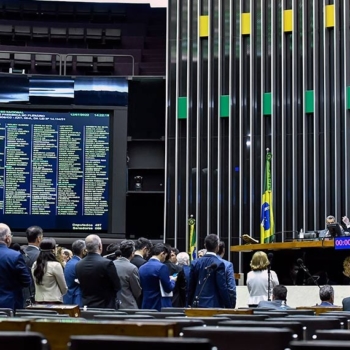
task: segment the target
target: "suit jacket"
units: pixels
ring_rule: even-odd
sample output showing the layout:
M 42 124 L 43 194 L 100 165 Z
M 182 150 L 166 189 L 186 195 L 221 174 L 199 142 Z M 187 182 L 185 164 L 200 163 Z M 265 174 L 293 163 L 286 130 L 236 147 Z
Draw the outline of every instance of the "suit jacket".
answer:
M 0 307 L 3 308 L 19 309 L 23 308 L 23 301 L 22 288 L 30 286 L 31 280 L 31 276 L 21 253 L 8 248 L 5 244 L 0 244 Z
M 25 255 L 24 257 L 25 261 L 25 262 L 27 266 L 30 273 L 31 278 L 32 277 L 31 273 L 31 269 L 34 263 L 37 259 L 39 255 L 40 251 L 36 246 L 29 245 L 23 250 Z M 35 295 L 35 286 L 33 278 L 30 285 L 30 286 L 23 289 L 23 297 L 24 303 L 23 307 L 26 307 L 26 300 Z
M 76 272 L 76 265 L 81 259 L 77 256 L 74 255 L 67 263 L 64 270 L 64 276 L 67 284 L 68 290 L 66 294 L 65 294 L 63 298 L 63 302 L 66 304 L 83 306 L 82 302 L 80 285 L 75 280 L 77 279 Z
M 344 298 L 342 301 L 343 309 L 343 311 L 350 311 L 350 297 L 346 297 L 348 298 Z
M 140 267 L 139 272 L 141 284 L 143 291 L 143 296 L 142 309 L 156 309 L 160 312 L 162 305 L 162 297 L 160 287 L 160 282 L 163 288 L 166 293 L 170 293 L 174 289 L 175 285 L 175 281 L 171 280 L 170 279 L 168 268 L 162 263 L 159 260 L 151 258 L 148 262 Z
M 286 305 L 287 304 L 282 303 L 282 300 L 275 300 L 271 301 L 260 301 L 257 307 L 260 308 L 267 308 L 279 310 L 291 309 L 292 308 Z
M 226 277 L 226 267 L 223 261 L 213 254 L 206 254 L 201 258 L 194 260 L 191 265 L 189 293 L 189 305 L 193 305 L 196 297 L 199 297 L 199 307 L 210 308 L 231 308 L 231 302 Z M 207 269 L 205 268 L 215 263 L 218 267 L 215 269 Z M 209 277 L 206 281 L 209 270 L 211 273 Z
M 218 256 L 218 258 L 222 260 L 224 262 L 225 266 L 225 271 L 227 284 L 231 302 L 231 308 L 235 308 L 236 304 L 236 285 L 234 277 L 234 273 L 233 264 L 230 262 Z
M 184 272 L 181 266 L 175 264 L 168 260 L 164 263 L 168 267 L 169 273 L 169 275 L 177 274 L 177 280 L 175 284 L 175 287 L 173 291 L 173 296 L 171 301 L 172 307 L 185 307 L 186 303 L 186 280 Z
M 127 259 L 122 257 L 113 262 L 116 268 L 120 281 L 121 285 L 121 289 L 117 293 L 118 298 L 121 303 L 121 308 L 126 309 L 138 309 L 138 301 L 141 295 L 142 288 L 141 288 L 138 268 Z
M 135 265 L 138 269 L 147 262 L 144 258 L 139 255 L 134 255 L 133 259 L 130 262 Z
M 102 257 L 96 253 L 89 253 L 87 256 L 76 264 L 76 272 L 80 285 L 82 293 L 82 302 L 84 306 L 99 308 L 116 308 L 116 301 L 117 293 L 121 287 L 119 278 L 115 267 L 112 261 Z
M 34 271 L 36 267 L 36 262 L 33 264 L 32 271 L 33 278 L 35 282 L 35 297 L 35 301 L 42 302 L 63 302 L 63 296 L 68 290 L 64 276 L 63 271 L 62 265 L 57 261 L 48 261 L 42 281 L 39 285 L 36 283 L 34 275 Z

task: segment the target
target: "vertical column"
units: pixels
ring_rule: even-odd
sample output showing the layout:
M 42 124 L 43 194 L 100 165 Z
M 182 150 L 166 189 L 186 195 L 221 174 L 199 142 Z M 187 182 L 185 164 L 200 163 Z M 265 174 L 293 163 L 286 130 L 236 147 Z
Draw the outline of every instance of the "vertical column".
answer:
M 343 102 L 344 106 L 344 113 L 343 117 L 344 121 L 344 127 L 345 131 L 344 136 L 344 146 L 343 144 L 344 152 L 344 188 L 346 189 L 345 194 L 345 211 L 346 215 L 350 215 L 350 197 L 348 189 L 350 185 L 349 177 L 350 173 L 350 156 L 349 152 L 350 146 L 350 125 L 349 121 L 350 97 L 350 72 L 348 60 L 350 59 L 349 48 L 349 31 L 350 25 L 349 14 L 350 8 L 349 4 L 350 0 L 343 0 L 343 39 L 342 43 L 343 47 L 343 72 L 344 76 L 343 93 L 344 98 Z
M 320 4 L 319 0 L 313 0 L 313 88 L 314 92 L 313 111 L 313 152 L 313 194 L 314 198 L 313 205 L 313 223 L 309 222 L 308 223 L 308 227 L 313 224 L 313 229 L 317 229 L 317 224 L 319 221 L 319 205 L 320 201 L 319 190 L 320 158 L 319 156 L 320 146 L 319 138 L 320 128 L 319 124 L 320 118 L 319 97 L 321 93 L 319 75 L 321 54 L 320 47 L 320 23 L 319 18 Z

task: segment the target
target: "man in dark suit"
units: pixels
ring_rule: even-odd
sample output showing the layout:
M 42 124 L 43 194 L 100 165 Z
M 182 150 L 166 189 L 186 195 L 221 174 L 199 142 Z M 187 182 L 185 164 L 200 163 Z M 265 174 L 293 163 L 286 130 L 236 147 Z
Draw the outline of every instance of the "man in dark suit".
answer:
M 176 256 L 177 256 L 175 248 L 169 246 L 170 252 L 170 256 L 164 263 L 168 268 L 169 272 L 169 276 L 177 276 L 177 280 L 175 284 L 175 287 L 173 291 L 173 296 L 171 301 L 172 303 L 172 307 L 186 307 L 186 281 L 185 274 L 183 270 L 182 266 L 174 264 L 177 260 Z
M 23 301 L 22 288 L 30 286 L 31 281 L 31 277 L 28 269 L 26 265 L 22 254 L 19 252 L 8 248 L 12 241 L 12 236 L 10 228 L 5 224 L 1 223 L 0 226 L 0 308 L 10 308 L 14 310 L 19 308 L 23 308 Z
M 219 243 L 219 249 L 217 255 L 224 263 L 225 265 L 225 269 L 227 285 L 230 296 L 231 302 L 231 308 L 235 308 L 236 302 L 236 285 L 234 277 L 234 271 L 233 264 L 230 262 L 222 258 L 225 254 L 225 244 L 222 240 Z
M 37 259 L 40 253 L 39 248 L 41 242 L 43 238 L 43 229 L 38 226 L 32 226 L 26 229 L 26 234 L 28 245 L 23 251 L 24 255 L 25 262 L 28 268 L 31 276 L 31 269 L 34 263 Z M 35 285 L 33 280 L 28 288 L 24 288 L 23 291 L 24 307 L 26 307 L 27 303 L 34 302 L 35 290 Z
M 350 297 L 347 297 L 343 299 L 342 302 L 343 307 L 343 311 L 350 311 Z
M 292 309 L 286 304 L 287 302 L 287 288 L 283 285 L 278 285 L 273 288 L 272 295 L 272 301 L 260 301 L 257 307 L 260 308 L 268 308 L 272 309 L 281 310 Z
M 205 246 L 207 250 L 206 254 L 202 258 L 194 260 L 191 265 L 189 289 L 189 305 L 197 307 L 208 308 L 231 308 L 231 301 L 226 278 L 226 267 L 223 261 L 217 256 L 219 241 L 218 236 L 214 234 L 211 234 L 205 237 Z
M 64 274 L 66 282 L 68 289 L 67 293 L 63 297 L 63 302 L 66 304 L 83 306 L 82 302 L 81 293 L 81 289 L 79 283 L 77 283 L 76 266 L 78 262 L 82 259 L 85 254 L 86 248 L 85 241 L 81 240 L 77 240 L 73 242 L 72 247 L 73 257 L 67 262 L 64 270 Z
M 86 237 L 85 242 L 86 246 L 87 256 L 76 264 L 76 274 L 81 287 L 82 295 L 82 304 L 85 306 L 97 308 L 116 308 L 116 303 L 117 293 L 121 288 L 119 278 L 115 267 L 112 261 L 101 256 L 102 250 L 102 243 L 99 236 L 93 234 Z
M 162 305 L 162 298 L 168 299 L 172 296 L 168 295 L 174 290 L 176 278 L 177 277 L 169 276 L 168 268 L 163 264 L 169 252 L 168 247 L 162 243 L 158 243 L 153 246 L 151 252 L 152 256 L 147 263 L 141 266 L 139 270 L 140 279 L 143 292 L 143 296 L 142 309 L 156 309 L 160 312 Z M 171 301 L 170 306 L 171 308 Z
M 149 254 L 152 247 L 152 242 L 147 239 L 143 237 L 140 237 L 135 243 L 135 251 L 134 256 L 130 262 L 139 268 L 148 261 L 145 259 L 147 258 Z

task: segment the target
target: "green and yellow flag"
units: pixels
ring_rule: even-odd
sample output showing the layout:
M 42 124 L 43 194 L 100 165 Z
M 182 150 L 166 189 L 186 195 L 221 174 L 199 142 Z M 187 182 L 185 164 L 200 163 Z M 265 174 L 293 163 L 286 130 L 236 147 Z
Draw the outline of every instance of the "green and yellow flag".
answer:
M 270 243 L 274 242 L 275 238 L 275 232 L 273 212 L 272 190 L 272 186 L 271 163 L 272 155 L 267 148 L 266 161 L 265 171 L 264 178 L 264 192 L 262 196 L 261 215 L 260 226 L 261 224 L 260 233 L 260 243 Z
M 189 229 L 189 255 L 191 260 L 192 260 L 196 259 L 197 255 L 196 242 L 196 234 L 195 227 L 196 221 L 193 217 L 193 215 L 191 215 L 188 221 Z

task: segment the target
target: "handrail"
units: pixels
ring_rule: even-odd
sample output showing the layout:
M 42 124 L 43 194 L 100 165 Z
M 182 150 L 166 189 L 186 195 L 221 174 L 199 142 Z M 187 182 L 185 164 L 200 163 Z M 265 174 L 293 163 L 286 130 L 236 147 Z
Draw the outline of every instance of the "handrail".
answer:
M 34 51 L 28 51 L 6 50 L 0 50 L 0 53 L 19 54 L 42 55 L 54 55 L 58 56 L 59 60 L 59 75 L 62 75 L 62 65 L 63 67 L 63 75 L 66 76 L 67 64 L 67 57 L 80 56 L 105 57 L 126 57 L 131 58 L 132 68 L 132 76 L 135 76 L 135 58 L 133 55 L 121 54 L 109 54 L 87 53 L 69 53 L 67 54 L 54 52 Z
M 62 58 L 63 54 L 55 52 L 44 52 L 26 51 L 8 50 L 0 50 L 0 53 L 18 54 L 22 54 L 41 55 L 55 55 L 59 57 L 59 75 L 61 75 L 62 71 Z
M 67 57 L 80 56 L 84 56 L 103 57 L 127 57 L 131 58 L 132 64 L 132 76 L 136 75 L 135 74 L 135 59 L 133 55 L 119 54 L 100 54 L 88 53 L 84 54 L 78 53 L 74 53 L 72 54 L 62 54 L 62 55 L 64 58 L 63 64 L 64 66 L 63 73 L 64 77 L 66 75 L 67 61 Z

